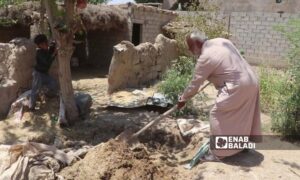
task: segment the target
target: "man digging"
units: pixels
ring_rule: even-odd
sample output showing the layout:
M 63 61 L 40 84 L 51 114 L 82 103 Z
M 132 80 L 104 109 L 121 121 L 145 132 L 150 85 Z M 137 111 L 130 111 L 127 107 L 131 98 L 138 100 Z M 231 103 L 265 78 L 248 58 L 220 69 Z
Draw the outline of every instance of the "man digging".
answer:
M 193 32 L 187 36 L 186 41 L 190 50 L 194 55 L 199 56 L 196 65 L 193 78 L 188 86 L 180 97 L 177 105 L 179 110 L 183 107 L 187 101 L 197 94 L 199 88 L 205 80 L 207 80 L 214 84 L 215 88 L 219 91 L 214 105 L 210 112 L 210 136 L 249 136 L 250 140 L 256 142 L 262 141 L 260 138 L 255 138 L 251 139 L 253 137 L 260 137 L 261 133 L 259 99 L 259 84 L 256 76 L 251 67 L 241 55 L 232 42 L 226 39 L 219 38 L 208 40 L 198 32 Z M 231 156 L 243 150 L 244 149 L 215 149 L 207 143 L 199 151 L 197 155 L 202 161 L 214 161 L 219 160 L 225 157 Z M 196 164 L 195 157 L 188 168 L 190 168 Z M 199 157 L 199 152 L 203 154 Z

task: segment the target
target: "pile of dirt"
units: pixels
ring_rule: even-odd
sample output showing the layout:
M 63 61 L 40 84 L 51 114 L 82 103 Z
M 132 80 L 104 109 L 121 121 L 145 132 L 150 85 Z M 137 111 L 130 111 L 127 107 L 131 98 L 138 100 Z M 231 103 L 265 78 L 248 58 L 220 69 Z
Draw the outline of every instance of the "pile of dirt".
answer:
M 112 140 L 111 140 L 95 147 L 87 153 L 84 159 L 74 164 L 73 166 L 63 169 L 60 174 L 66 179 L 175 179 L 177 173 L 171 172 L 173 173 L 167 172 L 166 167 L 161 167 L 164 166 L 152 162 L 150 158 L 146 147 L 141 144 L 135 148 L 131 148 L 126 144 Z
M 139 141 L 145 145 L 148 149 L 148 150 L 152 152 L 156 151 L 163 152 L 167 152 L 172 153 L 182 149 L 186 146 L 189 140 L 185 138 L 185 139 L 180 135 L 178 130 L 175 129 L 175 132 L 169 132 L 162 129 L 159 129 L 155 130 L 149 130 L 144 133 L 139 139 Z

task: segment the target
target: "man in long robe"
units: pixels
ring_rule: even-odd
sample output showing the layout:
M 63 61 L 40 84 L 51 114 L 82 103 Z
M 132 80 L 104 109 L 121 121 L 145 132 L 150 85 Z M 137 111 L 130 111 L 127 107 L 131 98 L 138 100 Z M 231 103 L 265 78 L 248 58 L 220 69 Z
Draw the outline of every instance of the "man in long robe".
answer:
M 197 94 L 199 88 L 205 80 L 207 80 L 214 84 L 215 88 L 219 91 L 214 105 L 210 112 L 210 132 L 212 136 L 231 136 L 229 135 L 251 136 L 260 137 L 261 133 L 259 98 L 259 83 L 257 78 L 251 67 L 241 55 L 231 41 L 221 38 L 207 40 L 201 37 L 200 33 L 194 32 L 187 36 L 187 43 L 191 52 L 199 57 L 196 64 L 194 75 L 192 80 L 179 99 L 178 108 L 181 109 L 187 101 Z M 233 150 L 221 150 L 211 149 L 211 152 L 214 157 L 221 158 L 233 155 L 241 151 L 241 149 Z M 260 141 L 262 140 L 256 137 L 256 141 Z

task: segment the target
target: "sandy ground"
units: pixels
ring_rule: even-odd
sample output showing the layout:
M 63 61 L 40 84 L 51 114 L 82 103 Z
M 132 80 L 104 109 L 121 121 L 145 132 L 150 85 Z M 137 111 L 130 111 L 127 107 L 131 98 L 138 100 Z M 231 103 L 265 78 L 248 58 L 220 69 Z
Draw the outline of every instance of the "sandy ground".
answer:
M 261 150 L 239 153 L 238 155 L 225 159 L 224 162 L 207 162 L 199 164 L 191 170 L 184 169 L 182 165 L 186 164 L 202 144 L 208 135 L 207 133 L 200 133 L 190 138 L 182 138 L 179 133 L 175 120 L 171 118 L 165 119 L 154 129 L 144 134 L 139 140 L 141 143 L 137 146 L 133 148 L 123 144 L 116 143 L 113 139 L 126 128 L 130 127 L 137 129 L 150 120 L 148 116 L 153 117 L 157 114 L 151 113 L 146 109 L 141 108 L 137 109 L 109 109 L 105 108 L 109 99 L 106 94 L 107 82 L 105 75 L 100 73 L 95 76 L 95 72 L 85 73 L 75 73 L 73 82 L 75 90 L 84 91 L 92 95 L 93 99 L 92 111 L 85 121 L 79 122 L 74 127 L 63 129 L 59 129 L 56 125 L 55 117 L 57 117 L 58 105 L 58 101 L 54 99 L 46 101 L 49 103 L 40 105 L 40 110 L 34 113 L 26 113 L 23 122 L 17 122 L 12 119 L 8 119 L 4 121 L 0 121 L 0 143 L 7 144 L 11 144 L 28 140 L 52 144 L 58 139 L 64 142 L 62 148 L 71 142 L 84 141 L 88 144 L 95 146 L 84 158 L 73 165 L 62 170 L 61 174 L 68 179 L 187 179 L 281 179 L 300 179 L 300 147 L 285 141 L 281 141 L 277 138 L 273 139 L 266 139 L 266 142 L 286 147 L 286 149 L 299 149 L 297 150 Z M 270 117 L 262 113 L 262 119 L 264 132 L 270 133 Z M 212 86 L 205 90 L 209 95 L 211 103 L 215 92 Z

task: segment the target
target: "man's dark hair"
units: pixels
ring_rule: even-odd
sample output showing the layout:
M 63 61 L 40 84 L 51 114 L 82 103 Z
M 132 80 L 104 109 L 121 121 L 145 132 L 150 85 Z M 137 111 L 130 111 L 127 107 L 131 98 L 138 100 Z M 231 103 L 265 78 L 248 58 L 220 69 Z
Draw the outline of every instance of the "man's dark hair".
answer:
M 39 34 L 37 35 L 36 35 L 34 39 L 34 43 L 37 45 L 47 42 L 48 42 L 47 36 L 44 34 Z

